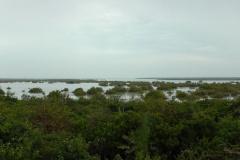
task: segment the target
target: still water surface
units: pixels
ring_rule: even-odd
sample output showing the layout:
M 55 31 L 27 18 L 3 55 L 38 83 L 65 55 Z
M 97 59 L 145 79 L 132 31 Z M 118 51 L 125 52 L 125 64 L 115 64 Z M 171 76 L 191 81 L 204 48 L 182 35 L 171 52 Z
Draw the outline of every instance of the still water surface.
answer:
M 42 83 L 22 82 L 15 82 L 13 83 L 0 83 L 0 88 L 4 90 L 5 92 L 9 91 L 6 89 L 9 87 L 12 89 L 8 90 L 16 94 L 13 95 L 19 99 L 21 99 L 22 94 L 31 95 L 29 96 L 43 97 L 44 95 L 42 94 L 34 94 L 28 93 L 29 89 L 38 87 L 42 89 L 45 93 L 45 95 L 47 95 L 52 91 L 59 90 L 63 90 L 63 89 L 68 87 L 69 91 L 65 93 L 70 97 L 75 99 L 79 98 L 72 93 L 76 88 L 83 88 L 84 91 L 86 91 L 92 87 L 102 87 L 105 93 L 106 89 L 110 89 L 114 87 L 112 86 L 99 86 L 98 83 L 86 83 L 72 84 L 68 84 L 64 82 L 49 83 L 47 82 Z M 123 79 L 125 78 L 114 79 L 108 78 L 110 79 L 99 79 L 99 81 L 141 81 L 150 82 L 157 81 L 156 79 Z M 138 99 L 141 97 L 140 94 L 136 93 L 126 93 L 122 94 L 118 94 L 117 97 L 118 95 L 121 99 L 128 100 L 134 98 L 134 99 Z M 163 91 L 163 93 L 169 98 L 167 99 L 172 99 L 172 97 L 176 95 L 176 90 L 181 90 L 186 92 L 189 91 L 193 91 L 197 89 L 191 89 L 187 87 L 184 88 L 178 88 L 174 90 L 172 90 L 173 94 L 168 96 L 167 91 Z M 183 83 L 187 81 L 181 80 L 164 80 L 166 82 Z M 229 81 L 203 81 L 207 83 L 211 83 L 215 82 L 218 83 L 231 82 Z M 195 80 L 197 81 L 192 81 L 190 82 L 196 83 L 200 81 Z M 163 80 L 158 80 L 158 81 L 162 81 Z M 156 89 L 156 87 L 153 88 Z

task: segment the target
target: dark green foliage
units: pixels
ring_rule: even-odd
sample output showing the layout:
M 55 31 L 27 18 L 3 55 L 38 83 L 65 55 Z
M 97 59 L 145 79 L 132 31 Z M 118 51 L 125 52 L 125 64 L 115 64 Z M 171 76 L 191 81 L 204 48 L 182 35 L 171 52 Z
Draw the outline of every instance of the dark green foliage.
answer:
M 176 89 L 177 88 L 177 84 L 172 83 L 168 83 L 162 82 L 162 84 L 161 82 L 157 88 L 157 90 L 167 90 Z
M 67 83 L 65 84 L 79 84 L 83 81 L 79 80 L 70 80 L 65 82 Z
M 0 159 L 24 159 L 28 160 L 37 159 L 90 159 L 96 159 L 98 158 L 91 157 L 87 151 L 87 146 L 82 137 L 80 136 L 69 136 L 64 133 L 60 133 L 58 134 L 54 133 L 50 134 L 45 134 L 38 130 L 32 128 L 26 123 L 20 123 L 12 121 L 8 121 L 1 125 L 1 134 L 4 138 L 0 140 Z
M 176 159 L 182 160 L 207 159 L 211 160 L 228 159 L 240 159 L 240 99 L 232 100 L 217 99 L 193 101 L 188 98 L 194 96 L 198 97 L 209 96 L 210 91 L 216 91 L 215 84 L 211 86 L 203 84 L 204 87 L 193 93 L 178 92 L 177 95 L 181 95 L 182 102 L 166 101 L 163 93 L 159 90 L 151 90 L 144 96 L 142 100 L 132 100 L 125 102 L 116 97 L 106 98 L 102 91 L 98 91 L 87 99 L 82 97 L 78 99 L 72 99 L 63 94 L 59 91 L 53 91 L 43 98 L 28 98 L 25 100 L 19 100 L 10 96 L 0 96 L 0 159 L 66 159 L 82 159 L 86 160 L 101 159 L 129 160 L 136 159 L 144 160 L 157 159 L 173 160 Z M 222 93 L 232 92 L 229 85 L 222 85 L 221 89 Z M 94 91 L 99 90 L 94 87 Z M 136 89 L 140 87 L 135 85 Z M 211 93 L 213 96 L 217 93 Z
M 107 89 L 109 90 L 106 90 L 105 94 L 117 94 L 118 92 L 116 90 L 112 89 Z
M 78 88 L 73 91 L 74 95 L 79 96 L 87 95 L 86 94 L 86 93 L 82 88 Z
M 153 90 L 149 91 L 145 96 L 145 99 L 166 99 L 166 97 L 161 91 L 157 90 Z
M 48 102 L 50 103 L 44 103 L 43 105 L 39 106 L 33 106 L 32 109 L 32 113 L 30 118 L 29 119 L 30 122 L 36 126 L 41 130 L 45 132 L 49 132 L 64 131 L 69 130 L 69 127 L 71 127 L 71 122 L 70 113 L 69 113 L 67 108 L 61 105 L 54 103 Z
M 29 93 L 43 93 L 43 90 L 40 88 L 31 88 L 29 91 Z
M 176 95 L 176 97 L 180 100 L 186 100 L 188 96 L 189 95 L 185 92 L 177 90 Z
M 128 85 L 129 87 L 134 86 L 136 86 L 142 89 L 143 90 L 152 90 L 153 88 L 151 83 L 149 82 L 130 82 Z
M 4 95 L 5 93 L 0 87 L 0 95 Z
M 215 83 L 209 84 L 205 83 L 203 84 L 199 84 L 199 91 L 197 92 L 204 92 L 206 93 L 203 95 L 207 95 L 206 94 L 212 98 L 222 98 L 230 96 L 235 96 L 239 94 L 239 90 L 240 88 L 239 84 L 225 83 Z
M 90 97 L 91 100 L 97 100 L 103 102 L 106 100 L 106 96 L 103 94 L 98 92 L 98 93 L 95 94 Z
M 62 94 L 59 90 L 55 90 L 57 91 L 53 91 L 48 94 L 47 97 L 52 98 L 61 99 L 59 98 L 63 95 Z
M 149 117 L 146 113 L 146 115 L 143 116 L 145 117 L 143 117 L 141 126 L 135 131 L 132 131 L 130 137 L 133 141 L 134 142 L 134 146 L 133 147 L 136 153 L 141 152 L 145 156 L 147 156 L 148 152 L 149 139 L 150 133 L 149 121 Z
M 109 85 L 112 86 L 119 86 L 119 87 L 127 85 L 126 84 L 126 82 L 120 81 L 112 81 L 112 83 L 111 81 Z
M 129 89 L 127 90 L 130 92 L 137 92 L 142 93 L 143 91 L 143 89 L 138 87 L 134 85 L 130 85 Z
M 113 87 L 115 88 L 109 89 L 104 93 L 107 94 L 112 94 L 123 93 L 127 91 L 128 90 L 124 87 L 115 86 Z
M 70 90 L 67 88 L 62 89 L 64 90 L 60 90 L 63 92 L 68 92 Z
M 108 82 L 106 81 L 101 81 L 103 82 L 99 82 L 99 86 L 108 86 Z
M 103 91 L 104 90 L 100 87 L 91 87 L 88 91 L 87 89 L 87 94 L 92 95 L 99 93 L 102 93 Z
M 154 81 L 153 80 L 152 85 L 155 87 L 157 87 L 162 83 L 164 82 Z

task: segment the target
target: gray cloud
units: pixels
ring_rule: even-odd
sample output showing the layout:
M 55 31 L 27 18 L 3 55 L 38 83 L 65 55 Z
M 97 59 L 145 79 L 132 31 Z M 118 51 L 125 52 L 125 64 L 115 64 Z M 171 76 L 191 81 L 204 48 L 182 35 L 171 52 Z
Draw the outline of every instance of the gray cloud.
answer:
M 175 0 L 166 1 L 162 0 L 119 1 L 115 0 L 104 0 L 100 1 L 94 0 L 89 1 L 85 0 L 72 0 L 68 1 L 64 0 L 49 0 L 51 1 L 39 0 L 34 1 L 28 0 L 0 0 L 0 49 L 1 65 L 0 76 L 12 78 L 70 78 L 141 77 L 190 76 L 238 76 L 239 72 L 236 68 L 240 67 L 237 61 L 240 57 L 240 47 L 238 43 L 240 40 L 240 14 L 239 9 L 240 1 L 236 0 L 213 0 L 209 1 L 205 0 L 198 1 L 186 0 L 179 1 Z

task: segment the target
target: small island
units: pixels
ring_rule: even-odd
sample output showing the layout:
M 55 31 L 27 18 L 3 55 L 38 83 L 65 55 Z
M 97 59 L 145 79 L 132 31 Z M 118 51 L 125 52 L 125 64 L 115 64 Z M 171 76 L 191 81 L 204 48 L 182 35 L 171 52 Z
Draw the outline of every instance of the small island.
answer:
M 31 88 L 29 91 L 29 93 L 43 93 L 43 90 L 40 88 Z
M 86 95 L 86 93 L 82 88 L 78 88 L 73 91 L 73 92 L 75 96 L 82 96 Z

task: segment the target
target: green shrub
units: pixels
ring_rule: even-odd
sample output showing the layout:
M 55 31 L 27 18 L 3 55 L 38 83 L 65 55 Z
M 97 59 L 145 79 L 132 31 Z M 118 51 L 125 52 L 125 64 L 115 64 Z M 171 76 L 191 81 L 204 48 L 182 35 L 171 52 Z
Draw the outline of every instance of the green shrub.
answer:
M 5 93 L 0 87 L 0 95 L 4 95 Z
M 92 100 L 105 101 L 106 100 L 106 96 L 103 94 L 101 93 L 97 93 L 93 95 L 89 98 Z
M 31 88 L 29 91 L 29 93 L 43 93 L 43 90 L 40 88 Z
M 102 93 L 103 91 L 104 90 L 100 87 L 91 87 L 88 91 L 87 89 L 87 94 L 92 95 L 99 93 Z
M 62 93 L 58 90 L 50 92 L 47 96 L 49 98 L 47 99 L 54 100 L 67 101 L 65 100 L 69 97 L 67 95 Z
M 189 95 L 185 92 L 177 90 L 176 95 L 176 97 L 180 100 L 186 100 L 188 96 Z
M 117 86 L 113 86 L 115 87 L 111 89 L 109 89 L 104 93 L 107 94 L 113 94 L 126 92 L 128 90 L 124 87 L 120 86 L 121 87 Z
M 138 92 L 142 93 L 143 92 L 142 88 L 140 88 L 134 85 L 130 85 L 129 90 L 129 92 Z
M 79 96 L 87 95 L 86 94 L 86 93 L 82 88 L 78 88 L 73 91 L 74 95 Z
M 58 103 L 60 102 L 55 103 L 45 102 L 43 104 L 35 106 L 32 109 L 33 111 L 29 120 L 34 126 L 47 133 L 62 131 L 68 131 L 71 126 L 71 121 L 70 114 L 67 108 Z
M 143 90 L 152 90 L 153 88 L 151 83 L 149 82 L 131 82 L 127 85 L 130 87 L 131 86 L 136 86 L 142 89 Z
M 107 90 L 106 90 L 105 94 L 116 94 L 117 92 L 117 91 L 113 89 L 109 89 Z
M 63 92 L 68 92 L 70 90 L 67 88 L 62 89 L 64 90 L 60 90 Z
M 159 90 L 153 90 L 149 91 L 145 96 L 145 99 L 166 99 L 166 96 Z
M 103 81 L 101 82 L 99 82 L 99 86 L 108 86 L 108 82 L 106 81 L 107 82 Z
M 157 90 L 167 90 L 176 89 L 177 88 L 177 84 L 171 83 L 167 83 L 163 82 L 159 84 L 161 85 L 157 87 Z

